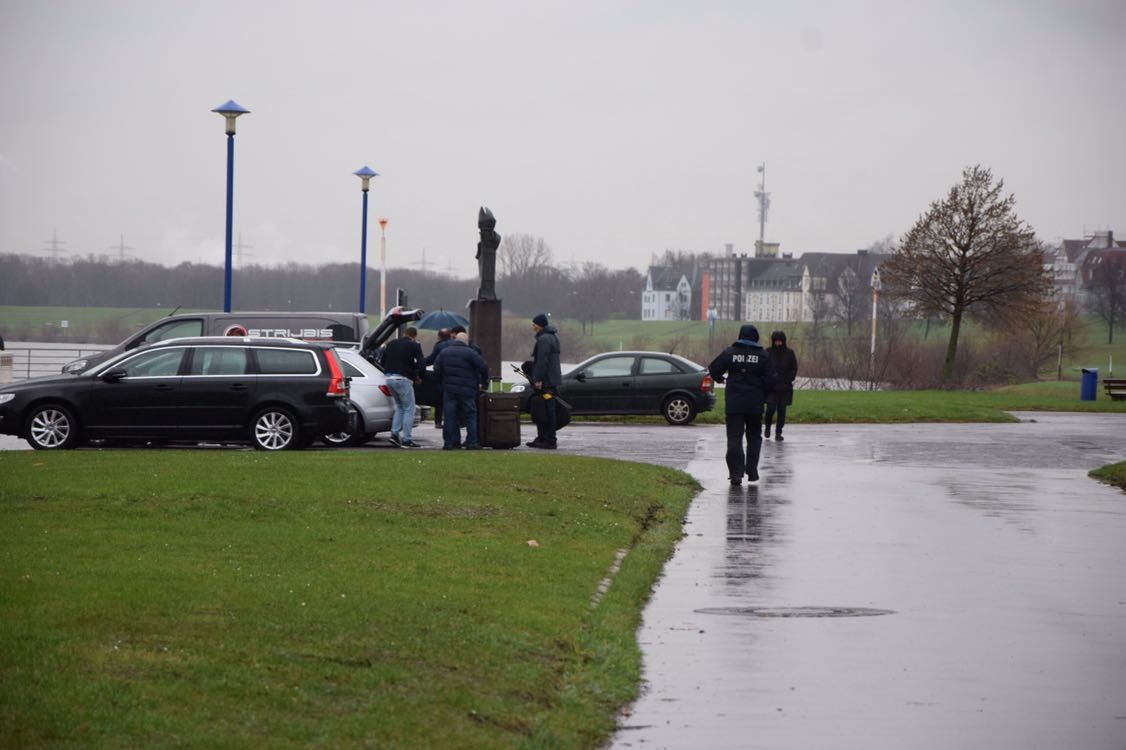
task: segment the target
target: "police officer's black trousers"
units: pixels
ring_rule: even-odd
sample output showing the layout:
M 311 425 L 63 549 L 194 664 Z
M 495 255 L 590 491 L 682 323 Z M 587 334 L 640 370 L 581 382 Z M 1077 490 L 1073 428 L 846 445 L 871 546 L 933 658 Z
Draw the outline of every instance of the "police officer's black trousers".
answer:
M 757 470 L 762 441 L 762 413 L 726 413 L 727 450 L 726 459 L 730 479 L 740 479 L 750 470 Z M 744 441 L 746 446 L 744 451 Z

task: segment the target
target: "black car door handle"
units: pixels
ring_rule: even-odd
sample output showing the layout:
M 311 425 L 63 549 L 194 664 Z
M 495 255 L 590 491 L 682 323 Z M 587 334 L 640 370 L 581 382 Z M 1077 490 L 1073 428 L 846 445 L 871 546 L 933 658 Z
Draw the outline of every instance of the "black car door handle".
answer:
M 231 385 L 228 389 L 235 391 L 243 391 L 247 390 L 247 386 L 245 384 L 237 383 Z
M 170 391 L 174 389 L 173 385 L 167 384 L 158 384 L 154 386 L 155 390 L 162 391 Z

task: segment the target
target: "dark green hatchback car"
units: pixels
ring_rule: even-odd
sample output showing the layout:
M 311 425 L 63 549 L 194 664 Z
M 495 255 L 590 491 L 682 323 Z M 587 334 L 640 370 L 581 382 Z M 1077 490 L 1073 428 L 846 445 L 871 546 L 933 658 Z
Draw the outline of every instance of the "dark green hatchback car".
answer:
M 608 352 L 591 357 L 564 374 L 558 394 L 571 405 L 573 415 L 661 414 L 672 425 L 690 424 L 699 412 L 711 410 L 715 404 L 714 384 L 705 367 L 677 355 L 658 352 L 635 351 L 631 352 Z M 511 391 L 520 394 L 522 410 L 527 411 L 532 389 L 527 383 L 517 383 Z

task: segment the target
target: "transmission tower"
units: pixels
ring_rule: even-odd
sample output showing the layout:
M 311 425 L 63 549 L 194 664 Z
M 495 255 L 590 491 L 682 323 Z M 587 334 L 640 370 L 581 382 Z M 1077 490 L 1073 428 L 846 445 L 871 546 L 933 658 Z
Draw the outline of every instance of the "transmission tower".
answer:
M 118 253 L 117 259 L 119 263 L 125 263 L 126 257 L 132 255 L 129 251 L 136 249 L 134 247 L 124 245 L 123 233 L 120 237 L 118 245 L 108 247 L 107 250 L 116 250 Z
M 428 268 L 434 265 L 433 263 L 427 261 L 426 256 L 426 252 L 425 247 L 422 251 L 421 259 L 418 263 L 414 264 L 417 265 L 423 273 L 426 273 Z
M 41 252 L 50 253 L 52 262 L 58 262 L 60 254 L 67 252 L 62 246 L 67 243 L 57 239 L 57 230 L 53 230 L 52 239 L 43 241 L 48 247 L 42 249 Z
M 253 249 L 254 246 L 243 243 L 241 231 L 238 236 L 238 241 L 235 247 L 235 256 L 236 264 L 241 267 L 243 266 L 243 256 L 253 256 L 253 253 L 245 252 L 248 249 Z

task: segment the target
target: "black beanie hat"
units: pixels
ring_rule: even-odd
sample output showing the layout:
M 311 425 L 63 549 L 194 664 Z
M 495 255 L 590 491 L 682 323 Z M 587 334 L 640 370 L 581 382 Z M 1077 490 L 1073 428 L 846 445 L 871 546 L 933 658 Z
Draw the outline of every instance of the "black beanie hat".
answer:
M 748 340 L 754 342 L 758 342 L 760 337 L 757 328 L 751 324 L 744 324 L 740 329 L 739 338 L 743 340 Z
M 540 313 L 533 317 L 532 322 L 536 325 L 542 328 L 546 328 L 548 325 L 548 319 L 546 314 Z

